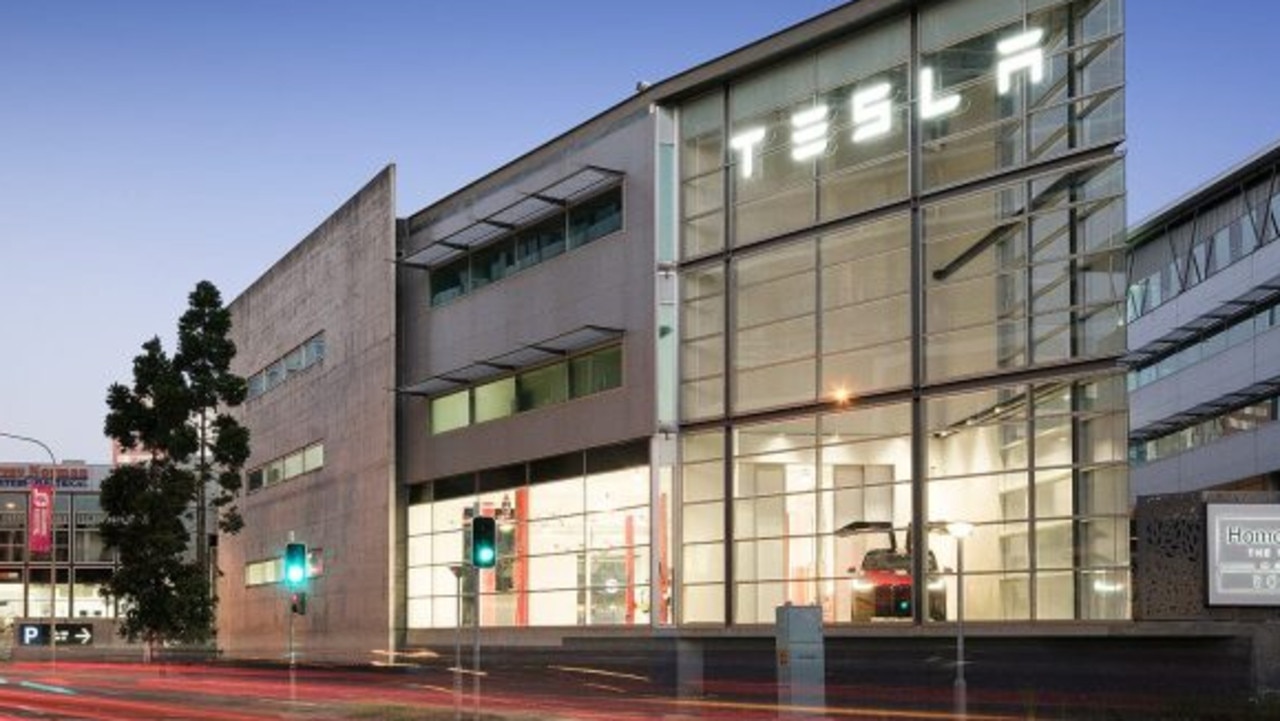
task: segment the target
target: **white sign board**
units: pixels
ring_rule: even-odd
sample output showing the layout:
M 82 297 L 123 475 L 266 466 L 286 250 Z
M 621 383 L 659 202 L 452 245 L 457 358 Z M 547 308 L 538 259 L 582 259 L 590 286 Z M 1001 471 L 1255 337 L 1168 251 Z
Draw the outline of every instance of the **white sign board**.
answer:
M 1280 606 L 1280 504 L 1207 504 L 1207 557 L 1208 605 L 1213 606 Z

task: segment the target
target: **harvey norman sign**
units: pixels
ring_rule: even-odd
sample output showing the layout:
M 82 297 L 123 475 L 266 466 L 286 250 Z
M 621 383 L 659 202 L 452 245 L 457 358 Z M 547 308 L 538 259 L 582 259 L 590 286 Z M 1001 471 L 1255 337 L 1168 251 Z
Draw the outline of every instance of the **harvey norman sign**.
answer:
M 89 490 L 96 487 L 90 468 L 82 465 L 59 465 L 55 468 L 46 464 L 0 464 L 0 490 L 24 490 L 36 486 L 51 485 L 61 490 Z
M 1280 606 L 1280 504 L 1207 504 L 1208 602 L 1210 606 Z
M 999 95 L 1006 95 L 1013 90 L 1013 76 L 1024 73 L 1032 84 L 1043 81 L 1045 61 L 1043 28 L 1032 28 L 1021 33 L 1004 38 L 997 43 L 996 83 Z M 852 128 L 850 139 L 853 143 L 871 142 L 893 131 L 893 87 L 886 81 L 864 87 L 852 93 L 848 102 Z M 832 109 L 821 103 L 794 113 L 791 117 L 792 160 L 801 161 L 821 155 L 829 146 Z M 922 67 L 919 74 L 919 114 L 922 120 L 941 119 L 956 112 L 961 108 L 962 97 L 939 87 L 932 67 Z M 756 158 L 768 134 L 765 127 L 750 127 L 730 138 L 730 148 L 735 155 L 742 179 L 752 178 L 756 171 Z

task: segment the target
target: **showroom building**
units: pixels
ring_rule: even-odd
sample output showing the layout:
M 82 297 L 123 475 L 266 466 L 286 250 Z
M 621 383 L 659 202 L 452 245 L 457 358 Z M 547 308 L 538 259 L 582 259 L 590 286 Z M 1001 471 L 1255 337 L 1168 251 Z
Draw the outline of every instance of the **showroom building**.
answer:
M 1129 553 L 1124 354 L 1125 235 L 1123 26 L 1121 0 L 859 0 L 656 84 L 407 218 L 395 218 L 393 170 L 388 168 L 232 304 L 238 371 L 250 379 L 252 397 L 239 412 L 254 434 L 241 535 L 220 542 L 220 643 L 233 656 L 279 653 L 290 625 L 313 657 L 451 644 L 460 623 L 502 639 L 562 639 L 588 630 L 629 635 L 764 628 L 780 604 L 818 605 L 831 632 L 897 624 L 908 629 L 956 620 L 958 583 L 965 585 L 965 619 L 1023 624 L 1129 618 Z M 280 551 L 289 539 L 307 542 L 313 558 L 308 615 L 291 619 L 277 577 Z M 493 571 L 461 570 L 474 515 L 497 519 L 499 558 Z M 951 522 L 973 524 L 967 542 L 940 532 Z

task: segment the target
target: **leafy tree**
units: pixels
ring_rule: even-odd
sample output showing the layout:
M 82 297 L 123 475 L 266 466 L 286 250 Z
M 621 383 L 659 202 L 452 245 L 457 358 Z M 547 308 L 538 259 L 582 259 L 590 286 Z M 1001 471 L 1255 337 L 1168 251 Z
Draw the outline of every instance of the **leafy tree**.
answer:
M 218 510 L 218 528 L 234 535 L 244 524 L 234 502 L 240 487 L 240 472 L 249 454 L 249 432 L 224 411 L 243 402 L 247 384 L 228 369 L 237 349 L 228 337 L 232 322 L 215 285 L 203 280 L 189 296 L 189 307 L 179 321 L 179 351 L 170 358 L 157 337 L 146 342 L 133 364 L 133 386 L 116 383 L 108 388 L 105 433 L 126 449 L 143 448 L 152 456 L 146 464 L 115 468 L 101 484 L 101 503 L 106 516 L 101 528 L 105 544 L 119 552 L 119 566 L 102 593 L 125 602 L 121 634 L 133 641 L 144 639 L 149 650 L 159 641 L 203 642 L 212 636 L 216 601 L 211 591 L 205 518 L 209 505 L 207 488 L 214 486 L 213 508 Z M 194 515 L 195 535 L 185 521 Z
M 235 534 L 244 524 L 233 502 L 241 487 L 240 472 L 249 455 L 248 432 L 229 415 L 217 412 L 220 407 L 236 407 L 244 401 L 247 391 L 245 379 L 230 373 L 230 364 L 236 353 L 235 345 L 229 337 L 231 326 L 230 312 L 222 304 L 220 293 L 212 283 L 202 280 L 190 295 L 188 309 L 179 320 L 177 353 L 174 358 L 174 367 L 184 378 L 190 399 L 192 416 L 198 419 L 195 428 L 197 439 L 198 508 L 208 508 L 206 493 L 216 475 L 217 489 L 212 505 L 220 510 L 219 525 L 223 531 Z M 197 513 L 197 558 L 203 567 L 207 565 L 207 544 L 206 513 Z

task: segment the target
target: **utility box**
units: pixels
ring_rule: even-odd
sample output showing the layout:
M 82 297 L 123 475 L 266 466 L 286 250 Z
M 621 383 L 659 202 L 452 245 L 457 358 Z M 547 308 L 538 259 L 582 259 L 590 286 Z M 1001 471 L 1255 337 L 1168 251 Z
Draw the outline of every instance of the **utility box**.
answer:
M 799 606 L 787 604 L 776 608 L 776 654 L 779 706 L 805 707 L 800 712 L 812 709 L 815 714 L 825 707 L 825 668 L 822 611 L 820 606 Z

